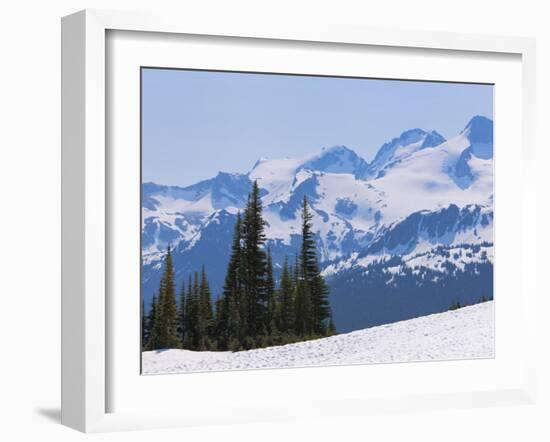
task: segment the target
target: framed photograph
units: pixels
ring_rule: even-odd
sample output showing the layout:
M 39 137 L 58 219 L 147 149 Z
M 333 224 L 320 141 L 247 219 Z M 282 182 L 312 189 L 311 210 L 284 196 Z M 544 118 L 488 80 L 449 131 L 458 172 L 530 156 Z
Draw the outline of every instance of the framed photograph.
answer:
M 239 23 L 219 24 L 104 11 L 85 11 L 63 18 L 63 133 L 62 422 L 86 432 L 367 413 L 375 409 L 393 410 L 528 403 L 534 398 L 533 345 L 536 288 L 534 270 L 526 264 L 535 247 L 534 152 L 534 41 L 517 38 L 340 28 L 296 29 Z

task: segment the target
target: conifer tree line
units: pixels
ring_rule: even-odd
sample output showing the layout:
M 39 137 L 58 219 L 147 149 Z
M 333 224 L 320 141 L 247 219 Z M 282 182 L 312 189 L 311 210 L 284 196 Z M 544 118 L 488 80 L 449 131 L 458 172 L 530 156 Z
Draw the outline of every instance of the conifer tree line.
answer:
M 144 350 L 167 348 L 182 348 L 191 350 L 236 351 L 283 344 L 332 335 L 336 332 L 332 318 L 329 300 L 329 289 L 320 271 L 312 222 L 313 218 L 308 205 L 307 196 L 303 200 L 301 210 L 301 247 L 292 264 L 285 256 L 279 281 L 275 281 L 271 250 L 266 246 L 265 223 L 262 214 L 259 185 L 255 181 L 243 214 L 238 213 L 233 235 L 230 257 L 222 292 L 214 304 L 204 265 L 200 273 L 195 272 L 176 294 L 172 254 L 168 246 L 158 293 L 153 298 L 152 304 L 147 315 L 142 304 L 142 345 Z

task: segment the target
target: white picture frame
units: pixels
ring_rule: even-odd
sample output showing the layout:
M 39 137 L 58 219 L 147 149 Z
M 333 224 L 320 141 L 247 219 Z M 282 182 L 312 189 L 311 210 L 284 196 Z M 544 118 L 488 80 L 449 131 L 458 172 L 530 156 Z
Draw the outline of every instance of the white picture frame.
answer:
M 521 383 L 493 389 L 475 388 L 458 393 L 442 390 L 422 395 L 392 395 L 373 397 L 332 397 L 310 403 L 310 407 L 274 406 L 268 409 L 255 410 L 252 391 L 247 402 L 237 403 L 241 415 L 208 415 L 199 410 L 192 415 L 185 411 L 153 409 L 127 412 L 110 412 L 108 398 L 111 388 L 109 369 L 112 357 L 107 337 L 107 329 L 111 320 L 108 299 L 108 257 L 110 205 L 106 121 L 108 115 L 106 71 L 107 55 L 106 34 L 110 31 L 137 31 L 170 34 L 250 38 L 290 42 L 333 43 L 344 45 L 434 49 L 444 51 L 467 51 L 482 55 L 486 53 L 509 54 L 521 57 L 522 92 L 521 131 L 522 186 L 521 195 L 521 283 L 523 316 L 519 319 L 527 336 L 535 336 L 536 292 L 535 269 L 528 265 L 527 256 L 536 256 L 535 225 L 536 221 L 535 162 L 535 41 L 526 38 L 404 31 L 397 32 L 337 26 L 314 27 L 310 25 L 297 28 L 280 24 L 235 22 L 220 23 L 197 20 L 192 17 L 168 17 L 109 11 L 87 10 L 62 18 L 62 345 L 62 424 L 87 432 L 207 424 L 213 422 L 240 422 L 343 414 L 358 415 L 381 409 L 389 411 L 532 403 L 536 392 L 534 339 L 526 340 Z M 217 380 L 223 382 L 223 374 L 217 373 Z M 259 377 L 250 373 L 241 376 Z

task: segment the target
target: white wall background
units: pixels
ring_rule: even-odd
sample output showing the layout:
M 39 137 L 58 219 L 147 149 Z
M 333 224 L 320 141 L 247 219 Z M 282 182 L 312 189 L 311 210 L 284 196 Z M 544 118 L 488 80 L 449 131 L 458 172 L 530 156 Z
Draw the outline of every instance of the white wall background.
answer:
M 322 422 L 299 422 L 178 430 L 167 430 L 85 436 L 59 425 L 60 289 L 60 17 L 83 8 L 166 11 L 177 14 L 215 15 L 229 20 L 235 15 L 280 21 L 351 24 L 394 29 L 401 28 L 534 36 L 538 44 L 538 75 L 539 189 L 542 201 L 550 201 L 547 170 L 549 146 L 544 135 L 550 120 L 549 92 L 550 70 L 550 15 L 542 1 L 526 0 L 514 2 L 470 0 L 447 2 L 441 0 L 391 1 L 255 0 L 152 1 L 134 0 L 52 0 L 8 0 L 0 5 L 0 196 L 0 439 L 5 441 L 36 440 L 73 441 L 88 437 L 103 441 L 139 441 L 154 438 L 183 441 L 216 440 L 237 440 L 288 441 L 317 439 L 321 441 L 367 440 L 376 441 L 407 439 L 427 441 L 500 440 L 550 441 L 548 422 L 550 415 L 550 328 L 544 312 L 550 312 L 548 297 L 542 297 L 539 308 L 540 396 L 538 404 L 533 406 L 369 416 L 362 419 L 340 419 Z M 539 222 L 540 250 L 548 243 L 548 235 L 541 230 L 548 225 L 548 209 L 541 207 Z M 541 251 L 537 264 L 542 276 L 547 263 Z M 544 289 L 541 282 L 538 293 L 549 295 Z

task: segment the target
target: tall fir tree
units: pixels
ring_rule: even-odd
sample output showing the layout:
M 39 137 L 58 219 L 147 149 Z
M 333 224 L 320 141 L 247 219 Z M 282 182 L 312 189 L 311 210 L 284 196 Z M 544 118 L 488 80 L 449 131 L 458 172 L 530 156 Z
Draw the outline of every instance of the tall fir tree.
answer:
M 326 331 L 327 321 L 330 313 L 329 304 L 329 289 L 320 272 L 317 256 L 317 248 L 314 235 L 312 229 L 313 225 L 312 221 L 313 217 L 309 210 L 307 197 L 304 196 L 302 207 L 302 241 L 300 255 L 301 276 L 307 284 L 311 299 L 311 316 L 313 332 L 317 334 L 324 334 Z
M 312 230 L 312 221 L 313 217 L 309 210 L 307 198 L 305 195 L 302 202 L 301 217 L 302 218 L 301 233 L 302 237 L 300 253 L 300 274 L 301 278 L 309 282 L 311 278 L 317 271 L 316 242 Z
M 242 229 L 242 222 L 240 212 L 238 212 L 234 230 L 231 252 L 217 316 L 219 346 L 223 348 L 229 348 L 231 340 L 239 340 L 241 326 L 244 329 L 247 325 L 240 322 L 241 313 L 239 310 L 239 305 L 242 301 L 243 275 Z M 243 308 L 243 314 L 248 309 Z
M 174 278 L 173 260 L 171 252 L 171 248 L 169 245 L 164 262 L 164 269 L 160 284 L 160 290 L 159 301 L 161 305 L 160 327 L 159 340 L 158 344 L 159 348 L 177 348 L 181 347 L 181 342 L 178 335 L 178 311 Z
M 265 222 L 262 216 L 262 206 L 259 187 L 257 181 L 254 181 L 251 194 L 249 196 L 248 202 L 244 217 L 243 226 L 243 253 L 245 274 L 244 289 L 244 296 L 246 297 L 247 309 L 247 334 L 251 339 L 263 333 L 265 326 L 265 312 L 267 305 L 267 296 L 266 285 L 267 269 L 266 254 L 263 248 L 266 239 L 265 234 Z

